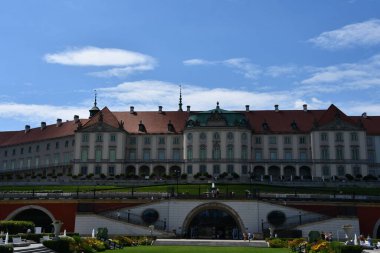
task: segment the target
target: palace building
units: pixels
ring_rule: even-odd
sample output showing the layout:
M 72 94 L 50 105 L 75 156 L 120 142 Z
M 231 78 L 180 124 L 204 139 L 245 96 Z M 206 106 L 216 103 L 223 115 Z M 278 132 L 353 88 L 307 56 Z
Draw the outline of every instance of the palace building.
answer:
M 273 110 L 251 110 L 247 104 L 244 110 L 237 111 L 223 110 L 218 102 L 215 108 L 207 111 L 191 111 L 190 106 L 184 111 L 180 100 L 178 111 L 165 111 L 161 105 L 157 111 L 136 111 L 132 105 L 129 111 L 111 111 L 106 107 L 98 109 L 95 97 L 94 107 L 90 111 L 90 118 L 81 118 L 75 115 L 73 120 L 67 122 L 57 118 L 56 124 L 48 125 L 43 121 L 38 129 L 26 125 L 24 130 L 0 132 L 0 177 L 9 179 L 45 177 L 51 175 L 98 179 L 126 177 L 135 179 L 148 177 L 161 178 L 186 174 L 188 180 L 192 180 L 196 177 L 229 177 L 244 181 L 253 176 L 257 179 L 269 178 L 273 180 L 317 180 L 345 178 L 347 174 L 359 178 L 371 175 L 376 177 L 380 176 L 380 116 L 372 116 L 364 113 L 360 116 L 348 116 L 334 105 L 322 110 L 309 110 L 305 104 L 300 110 L 283 110 L 276 104 Z

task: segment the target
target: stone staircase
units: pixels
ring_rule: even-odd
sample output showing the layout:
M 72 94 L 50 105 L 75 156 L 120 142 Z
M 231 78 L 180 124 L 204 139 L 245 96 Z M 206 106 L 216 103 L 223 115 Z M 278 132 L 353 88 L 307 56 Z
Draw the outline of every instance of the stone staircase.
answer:
M 31 244 L 30 246 L 24 247 L 14 247 L 14 252 L 17 253 L 56 253 L 56 252 L 43 246 L 42 244 Z

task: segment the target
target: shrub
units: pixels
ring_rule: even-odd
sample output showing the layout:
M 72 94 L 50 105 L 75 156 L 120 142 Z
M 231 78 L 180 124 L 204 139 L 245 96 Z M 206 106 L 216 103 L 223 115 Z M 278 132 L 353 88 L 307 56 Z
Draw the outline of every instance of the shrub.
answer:
M 288 246 L 288 242 L 285 240 L 284 240 L 277 238 L 273 238 L 275 239 L 270 239 L 268 242 L 270 247 L 273 248 L 287 248 Z
M 108 238 L 108 229 L 106 228 L 99 228 L 97 229 L 97 233 L 96 235 L 97 239 L 102 240 L 107 240 Z
M 310 231 L 308 235 L 309 239 L 309 242 L 315 242 L 321 239 L 321 235 L 319 231 Z
M 88 246 L 98 252 L 104 251 L 106 250 L 106 246 L 104 242 L 100 240 L 93 238 L 82 238 L 82 245 L 86 247 L 83 247 L 88 249 L 87 245 Z
M 48 248 L 53 250 L 59 253 L 69 253 L 74 252 L 71 250 L 71 246 L 74 242 L 74 240 L 70 237 L 63 237 L 57 240 L 47 240 L 43 241 L 43 245 Z
M 35 226 L 33 222 L 29 221 L 16 221 L 10 220 L 8 221 L 0 221 L 0 231 L 6 231 L 10 234 L 24 233 L 25 232 L 29 229 L 33 231 Z
M 13 246 L 11 245 L 0 245 L 0 253 L 11 253 L 15 250 L 13 250 Z
M 342 245 L 341 248 L 341 252 L 339 253 L 361 253 L 363 249 L 363 247 L 359 245 Z
M 187 174 L 183 173 L 180 178 L 183 180 L 187 179 Z
M 355 178 L 350 174 L 346 174 L 345 176 L 347 180 L 351 181 Z

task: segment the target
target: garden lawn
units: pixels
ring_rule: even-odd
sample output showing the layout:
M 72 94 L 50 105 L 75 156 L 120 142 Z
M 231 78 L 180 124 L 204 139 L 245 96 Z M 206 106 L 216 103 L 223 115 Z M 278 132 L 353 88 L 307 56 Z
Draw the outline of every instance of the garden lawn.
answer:
M 202 253 L 289 253 L 289 248 L 266 248 L 244 247 L 228 247 L 194 246 L 138 246 L 136 247 L 127 247 L 123 249 L 117 250 L 108 250 L 104 253 L 195 253 L 193 252 Z

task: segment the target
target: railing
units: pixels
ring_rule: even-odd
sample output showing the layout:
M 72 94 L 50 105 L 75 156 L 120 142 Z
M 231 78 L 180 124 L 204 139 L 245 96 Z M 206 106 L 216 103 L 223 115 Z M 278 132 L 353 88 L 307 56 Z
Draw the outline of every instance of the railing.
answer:
M 151 223 L 147 223 L 142 219 L 141 215 L 134 214 L 129 211 L 117 210 L 118 211 L 101 212 L 97 214 L 106 217 L 111 218 L 111 219 L 124 221 L 132 224 L 142 226 L 146 226 L 149 230 L 150 228 L 149 227 L 150 225 L 154 225 L 154 229 L 157 230 L 166 231 L 167 225 L 165 220 L 158 220 L 154 222 Z
M 0 172 L 1 174 L 17 172 L 32 172 L 36 171 L 36 169 L 42 170 L 45 169 L 50 169 L 66 167 L 72 167 L 73 163 L 70 161 L 71 162 L 53 163 L 48 165 L 32 166 L 25 166 L 21 167 L 9 168 L 3 169 L 5 168 L 0 169 Z

